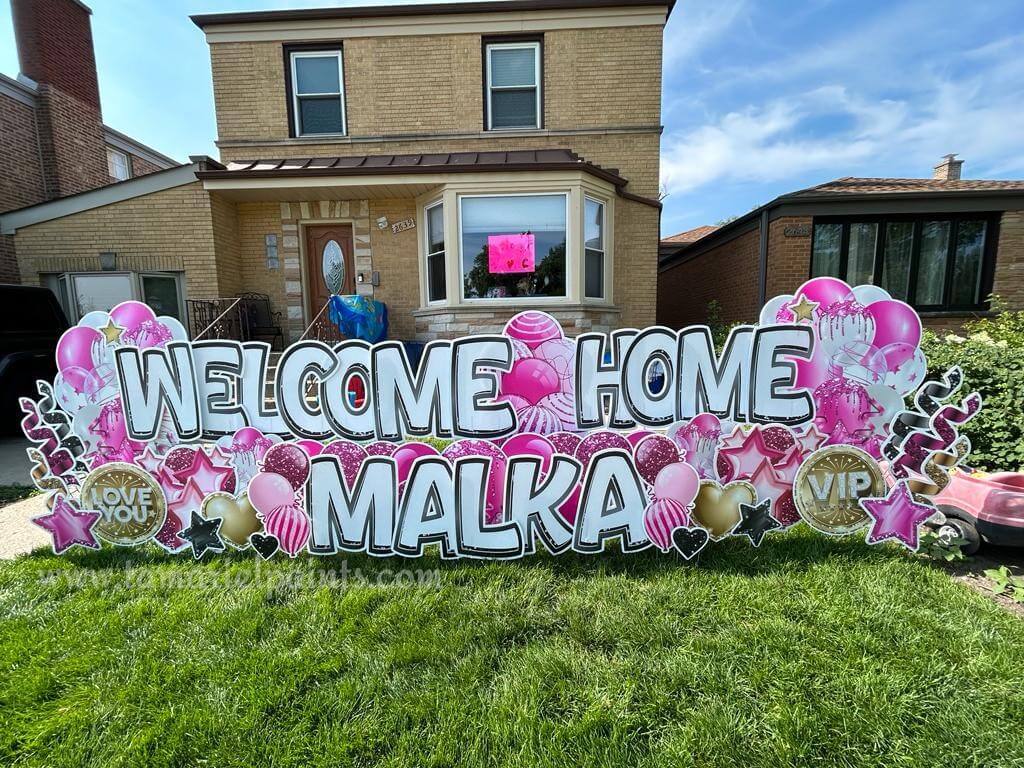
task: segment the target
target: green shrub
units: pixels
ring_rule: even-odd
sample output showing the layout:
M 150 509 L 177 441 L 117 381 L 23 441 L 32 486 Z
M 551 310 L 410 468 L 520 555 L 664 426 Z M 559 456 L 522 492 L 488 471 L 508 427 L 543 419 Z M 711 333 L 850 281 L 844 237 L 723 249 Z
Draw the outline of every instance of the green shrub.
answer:
M 966 380 L 956 399 L 976 390 L 984 397 L 983 410 L 961 431 L 971 437 L 972 453 L 968 461 L 970 465 L 991 471 L 1012 471 L 1024 468 L 1024 312 L 1006 310 L 996 298 L 992 305 L 999 312 L 996 316 L 968 322 L 962 335 L 925 332 L 922 347 L 928 359 L 930 376 L 935 378 L 954 365 L 960 366 Z

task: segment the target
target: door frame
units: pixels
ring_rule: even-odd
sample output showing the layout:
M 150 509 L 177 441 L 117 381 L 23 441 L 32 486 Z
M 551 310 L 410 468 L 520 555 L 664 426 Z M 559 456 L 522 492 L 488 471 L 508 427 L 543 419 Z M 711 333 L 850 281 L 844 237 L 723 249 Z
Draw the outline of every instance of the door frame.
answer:
M 351 259 L 353 272 L 353 282 L 356 278 L 355 267 L 355 219 L 351 217 L 345 218 L 326 218 L 304 219 L 299 223 L 299 247 L 300 279 L 302 291 L 302 304 L 304 316 L 303 323 L 304 327 L 308 327 L 313 320 L 315 313 L 320 309 L 311 307 L 309 289 L 311 277 L 308 273 L 308 227 L 347 225 L 352 229 L 352 238 L 353 252 L 349 255 Z

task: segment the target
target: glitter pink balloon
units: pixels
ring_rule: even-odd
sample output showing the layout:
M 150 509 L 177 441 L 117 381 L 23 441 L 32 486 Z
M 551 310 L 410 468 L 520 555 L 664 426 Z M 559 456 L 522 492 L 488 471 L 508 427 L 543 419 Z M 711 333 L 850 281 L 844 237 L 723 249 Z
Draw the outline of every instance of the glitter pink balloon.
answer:
M 575 453 L 582 440 L 579 435 L 566 432 L 557 432 L 546 436 L 555 448 L 558 453 L 568 456 L 575 456 Z
M 644 527 L 651 541 L 664 552 L 668 552 L 672 547 L 672 534 L 676 529 L 689 526 L 690 522 L 687 507 L 672 499 L 656 499 L 647 506 L 644 512 L 643 519 Z
M 262 468 L 263 472 L 275 473 L 287 479 L 293 489 L 298 490 L 305 482 L 308 477 L 310 466 L 308 457 L 301 447 L 293 443 L 283 443 L 271 447 L 264 456 Z
M 638 444 L 646 438 L 657 433 L 646 430 L 638 430 L 627 435 L 626 438 L 629 443 L 635 449 Z
M 774 459 L 780 458 L 795 445 L 795 439 L 792 432 L 786 427 L 781 425 L 774 425 L 766 427 L 759 427 L 760 431 L 760 435 L 765 447 L 777 454 L 768 458 Z
M 648 483 L 653 485 L 660 471 L 668 465 L 680 462 L 679 450 L 673 441 L 662 435 L 651 435 L 637 445 L 635 451 L 635 465 L 641 477 Z
M 575 454 L 576 458 L 582 465 L 585 472 L 593 455 L 601 451 L 611 449 L 619 449 L 631 454 L 631 447 L 628 441 L 619 433 L 608 431 L 599 431 L 586 436 L 577 448 Z
M 354 485 L 364 461 L 368 455 L 367 450 L 358 444 L 345 440 L 338 440 L 327 445 L 321 452 L 325 455 L 332 455 L 338 457 L 343 475 L 350 488 Z
M 509 320 L 504 330 L 504 335 L 523 342 L 533 349 L 547 340 L 560 338 L 564 335 L 558 321 L 546 313 L 537 311 L 526 311 L 518 314 Z
M 397 448 L 397 444 L 385 441 L 378 441 L 366 446 L 366 453 L 370 456 L 392 456 Z
M 169 470 L 176 475 L 179 473 L 190 469 L 197 455 L 196 449 L 184 446 L 180 446 L 172 449 L 168 452 L 164 458 L 164 466 Z

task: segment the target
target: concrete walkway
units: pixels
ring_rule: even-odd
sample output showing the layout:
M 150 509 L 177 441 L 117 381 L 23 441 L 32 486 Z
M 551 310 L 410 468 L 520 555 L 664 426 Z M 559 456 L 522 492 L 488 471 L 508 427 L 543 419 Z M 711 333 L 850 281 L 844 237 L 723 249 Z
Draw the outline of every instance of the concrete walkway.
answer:
M 0 507 L 0 560 L 9 560 L 40 547 L 50 547 L 50 536 L 45 530 L 31 523 L 30 518 L 45 514 L 47 512 L 42 494 Z

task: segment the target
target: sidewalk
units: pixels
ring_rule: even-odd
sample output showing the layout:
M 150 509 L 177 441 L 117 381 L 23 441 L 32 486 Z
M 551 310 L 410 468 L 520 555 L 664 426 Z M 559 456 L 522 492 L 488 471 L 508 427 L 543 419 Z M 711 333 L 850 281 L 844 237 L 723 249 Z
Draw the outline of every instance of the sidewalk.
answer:
M 32 484 L 29 472 L 30 463 L 25 451 L 31 444 L 25 437 L 6 437 L 0 439 L 0 485 L 20 485 L 27 486 Z
M 37 495 L 0 508 L 0 560 L 9 560 L 40 547 L 50 547 L 50 538 L 47 531 L 31 523 L 30 518 L 47 513 L 43 495 Z

